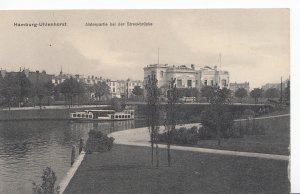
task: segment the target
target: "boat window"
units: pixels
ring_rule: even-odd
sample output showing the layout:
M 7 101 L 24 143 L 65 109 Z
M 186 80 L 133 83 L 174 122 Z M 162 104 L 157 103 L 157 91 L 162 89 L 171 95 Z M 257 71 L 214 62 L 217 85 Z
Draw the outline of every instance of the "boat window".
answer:
M 92 118 L 92 115 L 89 115 L 89 118 Z
M 126 115 L 122 115 L 122 118 L 126 117 L 124 116 Z
M 72 117 L 76 117 L 76 114 L 72 114 Z
M 84 118 L 84 114 L 82 114 L 82 118 Z
M 88 115 L 85 115 L 86 118 L 88 118 Z
M 77 114 L 77 117 L 80 117 L 80 114 Z
M 128 115 L 128 118 L 131 118 L 131 115 Z
M 115 115 L 115 118 L 118 118 L 118 115 Z

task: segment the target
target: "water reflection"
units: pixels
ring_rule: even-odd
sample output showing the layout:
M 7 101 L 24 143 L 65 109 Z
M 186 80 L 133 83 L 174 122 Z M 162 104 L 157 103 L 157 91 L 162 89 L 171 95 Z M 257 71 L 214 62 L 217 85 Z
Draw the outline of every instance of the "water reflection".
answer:
M 32 193 L 32 181 L 39 182 L 42 171 L 46 166 L 51 166 L 56 173 L 59 182 L 64 176 L 70 166 L 70 160 L 71 146 L 74 144 L 78 145 L 81 138 L 82 138 L 86 141 L 88 137 L 88 132 L 92 129 L 108 133 L 112 132 L 141 126 L 143 122 L 139 121 L 137 126 L 136 125 L 134 119 L 129 121 L 78 123 L 69 123 L 66 121 L 26 121 L 4 122 L 0 122 L 0 193 Z

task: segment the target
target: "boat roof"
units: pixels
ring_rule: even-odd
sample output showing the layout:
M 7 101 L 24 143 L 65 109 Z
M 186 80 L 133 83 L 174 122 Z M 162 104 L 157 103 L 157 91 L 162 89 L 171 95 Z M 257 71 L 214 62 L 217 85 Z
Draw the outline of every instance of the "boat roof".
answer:
M 91 112 L 115 112 L 115 110 L 86 110 L 84 111 Z

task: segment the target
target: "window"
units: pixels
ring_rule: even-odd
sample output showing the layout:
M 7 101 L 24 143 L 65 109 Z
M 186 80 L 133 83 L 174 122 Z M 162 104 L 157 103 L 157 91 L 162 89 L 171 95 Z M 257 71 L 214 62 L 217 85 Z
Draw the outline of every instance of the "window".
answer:
M 122 117 L 123 119 L 125 115 L 122 115 Z
M 113 88 L 113 92 L 115 92 L 115 88 Z
M 225 79 L 222 80 L 222 85 L 225 86 L 227 86 L 227 83 Z
M 92 115 L 89 115 L 89 118 L 92 118 Z
M 81 117 L 81 115 L 79 114 L 77 114 L 77 117 Z
M 76 114 L 72 114 L 72 117 L 76 117 Z
M 163 77 L 164 77 L 164 72 L 162 71 L 160 71 L 160 76 Z
M 213 86 L 214 82 L 213 84 L 213 80 L 211 80 L 211 86 Z
M 192 87 L 192 80 L 187 80 L 187 85 L 188 87 Z
M 179 79 L 177 81 L 177 87 L 182 87 L 182 81 L 183 80 Z
M 118 117 L 118 115 L 115 115 L 116 120 Z
M 204 80 L 204 85 L 207 86 L 207 80 Z
M 198 80 L 196 80 L 196 85 L 198 85 Z

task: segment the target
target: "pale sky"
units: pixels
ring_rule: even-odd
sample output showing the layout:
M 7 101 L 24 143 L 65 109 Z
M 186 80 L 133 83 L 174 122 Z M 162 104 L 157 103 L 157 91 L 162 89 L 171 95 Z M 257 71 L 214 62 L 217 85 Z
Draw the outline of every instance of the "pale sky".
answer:
M 62 65 L 64 73 L 101 76 L 112 79 L 143 79 L 143 67 L 149 64 L 157 63 L 157 51 L 160 47 L 160 64 L 188 65 L 194 64 L 198 67 L 219 65 L 219 52 L 222 56 L 222 70 L 230 71 L 230 82 L 236 82 L 250 81 L 250 88 L 259 87 L 265 83 L 280 82 L 280 77 L 287 79 L 290 74 L 290 44 L 289 9 L 222 9 L 220 10 L 122 10 L 74 11 L 0 11 L 0 68 L 10 71 L 18 71 L 20 66 L 33 70 L 45 70 L 51 74 L 58 74 Z M 86 22 L 150 22 L 154 25 L 148 27 L 91 27 L 85 26 Z M 67 27 L 14 27 L 14 23 L 31 23 L 33 22 L 67 22 Z

